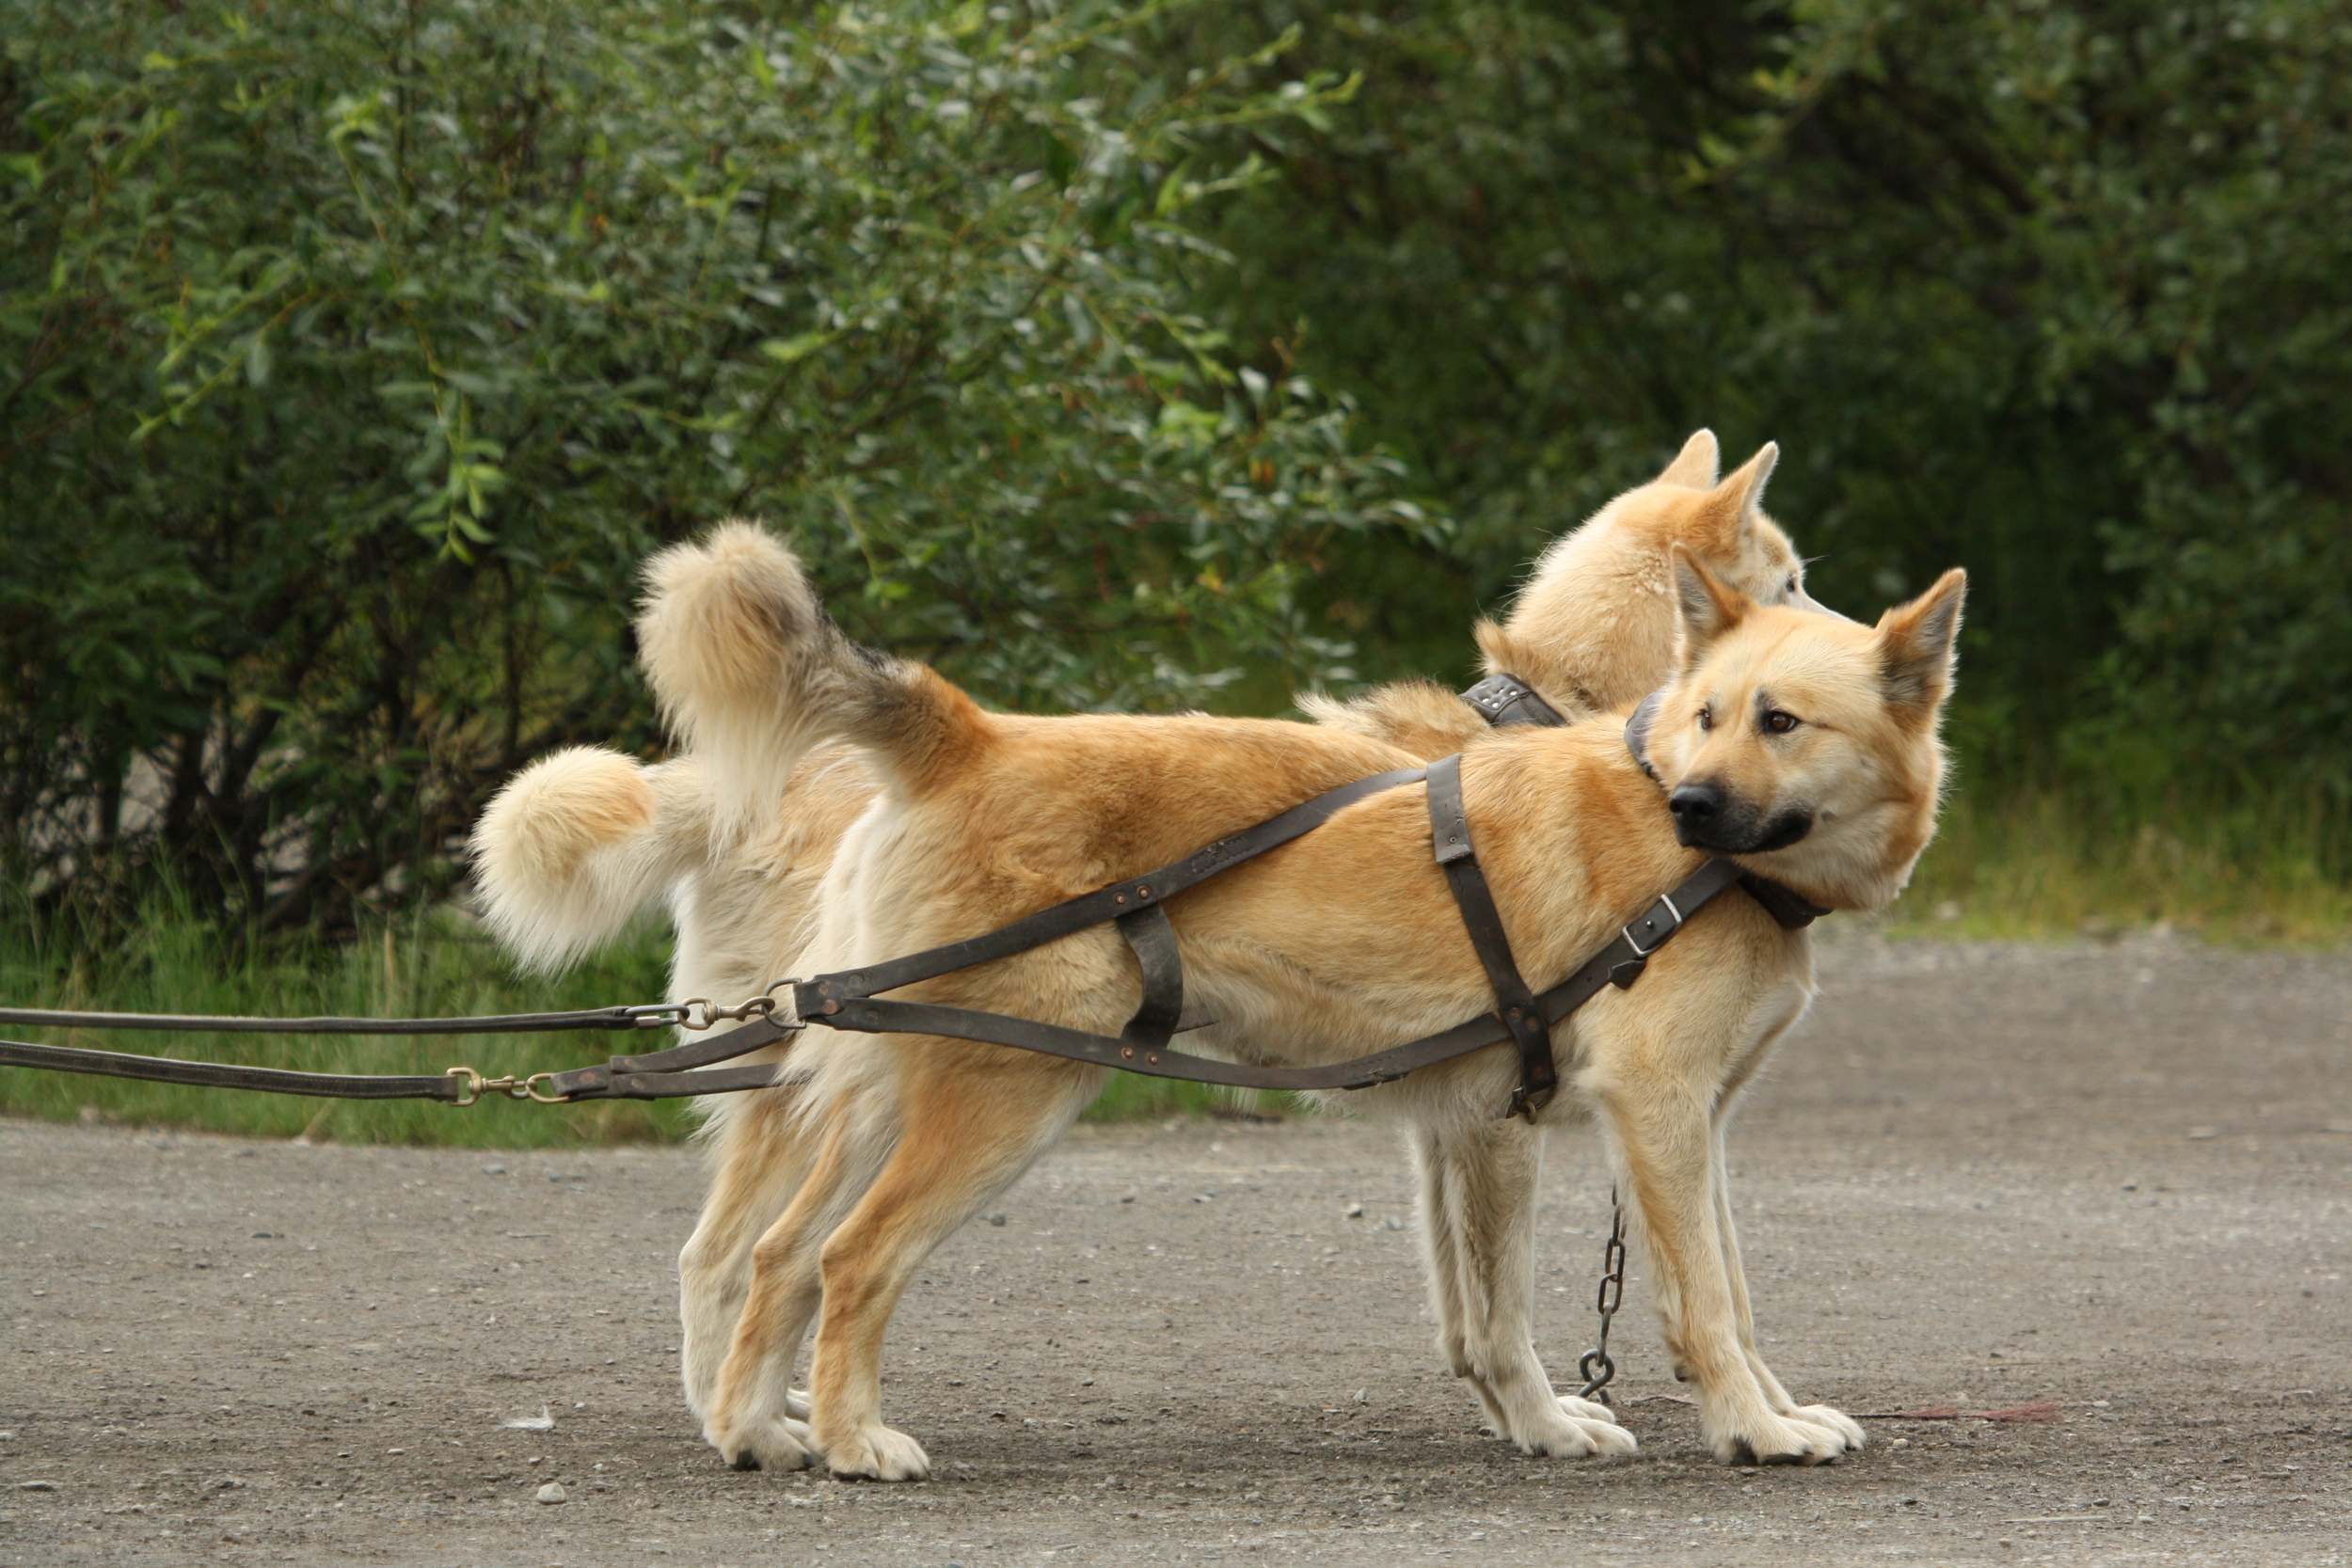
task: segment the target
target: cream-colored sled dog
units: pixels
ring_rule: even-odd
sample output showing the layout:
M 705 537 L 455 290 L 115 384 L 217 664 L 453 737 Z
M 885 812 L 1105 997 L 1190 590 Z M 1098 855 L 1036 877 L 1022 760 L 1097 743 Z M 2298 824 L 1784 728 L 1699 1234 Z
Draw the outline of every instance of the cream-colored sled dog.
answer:
M 733 769 L 707 768 L 693 732 L 679 758 L 652 768 L 596 748 L 559 752 L 522 773 L 492 805 L 476 838 L 476 872 L 491 924 L 528 964 L 552 968 L 613 938 L 645 902 L 665 898 L 677 932 L 672 996 L 737 999 L 796 969 L 814 926 L 817 894 L 843 834 L 876 800 L 879 777 L 854 746 L 822 744 L 787 769 L 771 754 Z M 1778 454 L 1771 444 L 1725 477 L 1713 434 L 1700 430 L 1654 481 L 1618 497 L 1542 556 L 1503 625 L 1477 627 L 1489 674 L 1516 674 L 1564 719 L 1625 707 L 1667 679 L 1676 632 L 1669 549 L 1677 543 L 1758 602 L 1806 605 L 1799 558 L 1760 503 Z M 691 1405 L 704 1414 L 752 1279 L 752 1247 L 781 1212 L 813 1156 L 798 1145 L 805 1131 L 783 1091 L 710 1103 L 711 1198 L 681 1260 L 682 1370 Z M 1490 1169 L 1533 1168 L 1538 1140 L 1516 1120 L 1409 1140 L 1422 1184 L 1422 1228 L 1443 1355 L 1459 1376 L 1479 1363 L 1462 1324 L 1484 1317 L 1486 1282 L 1462 1260 L 1485 1256 L 1486 1242 L 1456 1234 L 1475 1215 L 1464 1204 Z M 1462 749 L 1487 735 L 1486 721 L 1446 688 L 1406 681 L 1348 703 L 1301 699 L 1324 723 L 1403 747 L 1425 762 Z M 725 777 L 754 779 L 751 795 L 720 805 L 714 786 Z M 1532 1257 L 1512 1257 L 1499 1266 L 1533 1270 Z
M 1370 736 L 1264 721 L 990 716 L 930 671 L 852 646 L 833 627 L 783 547 L 743 526 L 657 561 L 643 641 L 656 688 L 701 768 L 707 841 L 759 828 L 773 810 L 773 780 L 791 776 L 768 897 L 813 912 L 803 933 L 759 929 L 757 890 L 742 888 L 737 963 L 759 948 L 803 974 L 890 957 L 984 929 L 1210 842 L 1338 784 L 1413 760 Z M 1547 987 L 1712 849 L 1832 908 L 1877 907 L 1894 895 L 1931 831 L 1941 760 L 1935 732 L 1960 607 L 1958 574 L 1870 629 L 1794 608 L 1762 606 L 1674 550 L 1678 674 L 1655 709 L 1648 750 L 1667 794 L 1626 753 L 1617 721 L 1496 734 L 1466 754 L 1463 786 L 1489 877 L 1530 983 Z M 793 1046 L 784 1091 L 736 1098 L 716 1113 L 721 1180 L 685 1259 L 690 1388 L 711 1441 L 738 1464 L 825 1464 L 840 1474 L 908 1479 L 928 1468 L 920 1447 L 879 1419 L 882 1329 L 921 1258 L 1025 1167 L 1100 1086 L 1100 1069 L 961 1041 L 815 1032 Z M 1809 995 L 1806 940 L 1727 894 L 1626 993 L 1606 992 L 1555 1032 L 1574 1085 L 1547 1118 L 1597 1109 L 1651 1254 L 1669 1345 L 1700 1391 L 1707 1434 L 1724 1456 L 1821 1460 L 1860 1443 L 1860 1430 L 1832 1410 L 1795 1406 L 1756 1355 L 1722 1182 L 1721 1125 L 1729 1099 Z M 1249 1061 L 1303 1064 L 1361 1055 L 1488 1009 L 1493 1002 L 1431 855 L 1421 792 L 1399 788 L 1349 808 L 1318 832 L 1169 902 L 1194 995 L 1221 1022 L 1193 1039 Z M 1529 1338 L 1534 1138 L 1496 1127 L 1514 1067 L 1491 1051 L 1361 1095 L 1408 1118 L 1423 1165 L 1433 1281 L 1449 1357 L 1477 1389 L 1498 1432 L 1533 1452 L 1587 1453 L 1632 1447 L 1603 1408 L 1553 1395 Z M 632 766 L 575 753 L 525 775 L 484 829 L 493 896 L 568 870 L 575 895 L 624 893 L 635 878 L 598 851 L 616 843 L 639 857 L 657 793 Z M 1136 1004 L 1135 960 L 1106 929 L 924 985 L 921 996 L 1097 1030 L 1115 1029 Z M 557 950 L 576 924 L 510 902 L 509 928 Z M 812 1320 L 818 1343 L 805 1403 L 787 1386 L 794 1356 Z

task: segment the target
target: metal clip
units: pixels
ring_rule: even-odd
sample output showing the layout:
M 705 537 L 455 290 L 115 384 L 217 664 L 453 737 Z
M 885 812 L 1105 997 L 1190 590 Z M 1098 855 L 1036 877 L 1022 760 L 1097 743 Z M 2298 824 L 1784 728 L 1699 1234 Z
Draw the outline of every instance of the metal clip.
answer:
M 680 1003 L 628 1009 L 633 1015 L 644 1015 L 652 1027 L 668 1022 L 691 1031 L 707 1030 L 723 1022 L 741 1022 L 755 1018 L 772 1018 L 781 1006 L 775 993 L 781 988 L 799 984 L 795 979 L 786 978 L 771 982 L 760 993 L 732 1006 L 722 1006 L 706 998 L 693 998 Z
M 562 1094 L 543 1094 L 537 1086 L 553 1079 L 554 1073 L 541 1072 L 520 1080 L 510 1075 L 488 1079 L 468 1065 L 446 1069 L 445 1076 L 459 1080 L 463 1085 L 461 1098 L 451 1102 L 456 1107 L 475 1105 L 485 1094 L 502 1094 L 509 1099 L 552 1104 L 568 1103 L 568 1097 Z

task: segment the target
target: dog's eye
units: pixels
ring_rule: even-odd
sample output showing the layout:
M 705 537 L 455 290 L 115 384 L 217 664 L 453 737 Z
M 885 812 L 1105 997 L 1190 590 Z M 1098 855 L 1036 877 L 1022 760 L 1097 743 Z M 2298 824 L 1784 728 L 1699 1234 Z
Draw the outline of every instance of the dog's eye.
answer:
M 1801 721 L 1794 716 L 1783 710 L 1771 710 L 1764 717 L 1765 727 L 1772 733 L 1785 734 L 1796 727 Z
M 1703 706 L 1697 713 L 1697 722 L 1702 731 L 1711 731 L 1713 726 L 1710 708 Z
M 1793 575 L 1786 581 L 1784 592 L 1792 596 L 1798 592 L 1799 586 L 1798 578 Z

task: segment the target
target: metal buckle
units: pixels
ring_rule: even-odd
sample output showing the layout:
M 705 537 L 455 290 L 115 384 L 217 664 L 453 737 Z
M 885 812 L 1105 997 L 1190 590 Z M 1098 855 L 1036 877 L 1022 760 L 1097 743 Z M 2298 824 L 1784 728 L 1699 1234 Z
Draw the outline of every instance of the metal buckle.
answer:
M 544 1071 L 520 1080 L 511 1076 L 486 1078 L 468 1065 L 446 1069 L 445 1076 L 459 1080 L 463 1085 L 462 1097 L 451 1102 L 458 1108 L 476 1104 L 485 1094 L 502 1094 L 510 1099 L 549 1104 L 568 1103 L 568 1095 L 541 1093 L 538 1085 L 551 1081 L 556 1074 Z
M 1621 934 L 1638 958 L 1645 958 L 1653 953 L 1684 924 L 1686 918 L 1673 901 L 1670 895 L 1661 895 L 1658 902 L 1664 905 L 1673 917 L 1673 922 L 1648 948 L 1644 948 L 1631 933 L 1630 924 L 1621 927 Z

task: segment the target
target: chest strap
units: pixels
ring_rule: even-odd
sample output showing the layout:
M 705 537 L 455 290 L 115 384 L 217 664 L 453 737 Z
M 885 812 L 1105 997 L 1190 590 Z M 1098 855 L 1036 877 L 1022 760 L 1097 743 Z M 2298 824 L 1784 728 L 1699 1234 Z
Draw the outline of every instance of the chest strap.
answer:
M 1426 791 L 1436 861 L 1445 875 L 1468 935 L 1485 969 L 1497 1001 L 1496 1015 L 1518 1048 L 1521 1070 L 1506 1116 L 1533 1116 L 1549 1102 L 1558 1086 L 1549 1024 L 1516 963 L 1502 921 L 1478 861 L 1463 800 L 1459 753 L 1428 766 Z

